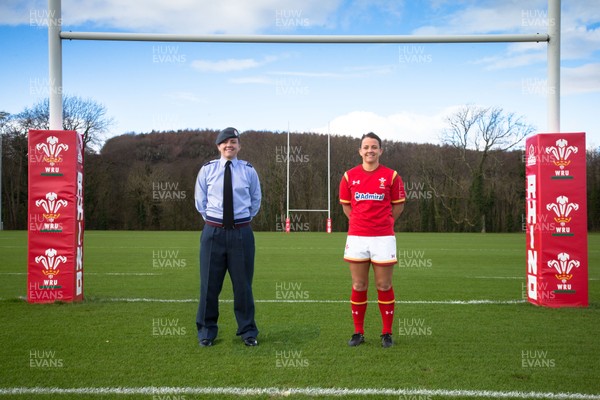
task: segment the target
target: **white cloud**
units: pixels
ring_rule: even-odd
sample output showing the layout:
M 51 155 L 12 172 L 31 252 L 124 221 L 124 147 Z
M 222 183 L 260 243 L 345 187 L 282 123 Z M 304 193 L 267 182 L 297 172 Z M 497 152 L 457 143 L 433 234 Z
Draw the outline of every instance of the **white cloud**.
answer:
M 364 134 L 371 131 L 376 133 L 384 140 L 423 143 L 439 143 L 440 132 L 446 127 L 445 118 L 454 112 L 458 106 L 453 106 L 440 111 L 434 115 L 426 115 L 407 111 L 386 116 L 380 115 L 370 111 L 355 111 L 336 117 L 330 122 L 328 127 L 321 127 L 310 130 L 315 132 L 345 135 L 360 137 Z
M 240 33 L 249 34 L 271 29 L 283 29 L 277 25 L 281 20 L 281 15 L 300 16 L 304 24 L 318 26 L 325 25 L 328 18 L 337 8 L 341 0 L 260 0 L 256 1 L 236 0 L 221 1 L 205 0 L 124 0 L 62 0 L 62 20 L 64 26 L 74 26 L 88 24 L 101 28 L 116 28 L 120 30 L 159 33 L 202 34 L 222 33 L 233 34 Z M 48 6 L 46 0 L 30 0 L 26 2 L 15 0 L 3 0 L 0 6 L 0 24 L 30 24 L 30 11 L 46 14 Z M 289 23 L 285 31 L 300 27 Z
M 168 98 L 172 100 L 179 101 L 197 103 L 201 102 L 205 102 L 205 100 L 200 98 L 196 94 L 189 92 L 173 92 L 165 95 Z
M 226 72 L 239 71 L 261 67 L 277 60 L 278 58 L 273 56 L 269 56 L 259 61 L 251 58 L 243 59 L 229 59 L 213 61 L 205 60 L 195 60 L 191 62 L 192 67 L 200 71 L 207 72 Z
M 546 33 L 548 29 L 547 0 L 533 0 L 517 2 L 494 0 L 492 1 L 479 1 L 477 6 L 469 6 L 456 10 L 445 17 L 435 26 L 424 26 L 414 31 L 414 34 L 442 35 L 457 34 L 523 33 Z M 600 19 L 600 2 L 593 2 L 585 0 L 572 0 L 561 4 L 561 60 L 570 60 L 591 57 L 595 52 L 600 51 L 600 28 L 594 28 Z M 507 45 L 506 52 L 497 56 L 482 59 L 475 61 L 490 70 L 519 67 L 546 62 L 546 44 L 528 43 L 513 43 Z
M 561 94 L 595 93 L 600 93 L 600 63 L 593 63 L 571 68 L 562 67 L 562 83 Z
M 258 67 L 262 64 L 253 59 L 227 59 L 223 60 L 214 61 L 202 60 L 195 60 L 191 62 L 192 67 L 196 69 L 201 71 L 218 72 L 227 72 L 244 70 Z

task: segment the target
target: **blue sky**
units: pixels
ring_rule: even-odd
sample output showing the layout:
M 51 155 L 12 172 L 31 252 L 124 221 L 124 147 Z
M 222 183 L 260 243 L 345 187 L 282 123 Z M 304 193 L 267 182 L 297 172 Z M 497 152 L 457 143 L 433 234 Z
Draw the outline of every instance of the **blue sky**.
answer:
M 358 136 L 372 130 L 386 140 L 438 143 L 445 117 L 462 105 L 497 106 L 521 116 L 541 132 L 547 132 L 546 44 L 270 44 L 114 42 L 108 41 L 63 41 L 63 93 L 89 98 L 104 105 L 115 122 L 108 137 L 124 133 L 191 128 L 219 129 L 233 125 L 240 130 L 307 131 Z M 62 0 L 62 30 L 198 34 L 444 34 L 547 33 L 547 0 L 408 0 L 264 0 L 258 1 L 160 0 Z M 600 147 L 600 121 L 597 116 L 600 99 L 600 2 L 589 0 L 562 0 L 561 132 L 587 132 L 587 146 Z M 48 96 L 47 1 L 4 0 L 0 6 L 0 44 L 2 48 L 0 110 L 15 114 Z

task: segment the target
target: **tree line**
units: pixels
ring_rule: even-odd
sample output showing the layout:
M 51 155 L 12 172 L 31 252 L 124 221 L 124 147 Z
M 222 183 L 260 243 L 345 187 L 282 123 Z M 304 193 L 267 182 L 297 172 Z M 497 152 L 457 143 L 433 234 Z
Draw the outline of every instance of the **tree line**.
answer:
M 523 230 L 525 207 L 525 167 L 523 150 L 516 148 L 532 128 L 513 115 L 499 109 L 467 106 L 449 118 L 442 145 L 384 141 L 381 163 L 399 172 L 403 179 L 407 196 L 405 211 L 396 224 L 396 231 L 459 232 L 518 232 Z M 194 205 L 194 186 L 197 173 L 203 164 L 220 156 L 214 143 L 218 130 L 203 129 L 121 135 L 109 138 L 98 151 L 86 150 L 84 185 L 86 229 L 111 230 L 201 230 L 204 224 Z M 331 136 L 330 175 L 327 164 L 328 136 L 308 132 L 291 134 L 288 155 L 287 132 L 247 131 L 242 133 L 240 158 L 249 161 L 259 173 L 263 197 L 261 210 L 252 223 L 256 231 L 284 231 L 288 196 L 286 188 L 288 156 L 290 161 L 289 208 L 327 210 L 330 192 L 332 231 L 347 231 L 347 221 L 338 202 L 338 186 L 344 172 L 362 162 L 358 153 L 359 139 L 348 136 Z M 27 229 L 27 130 L 31 127 L 32 109 L 16 116 L 0 113 L 2 132 L 2 216 L 5 229 Z M 588 225 L 590 230 L 600 230 L 600 150 L 587 151 Z M 290 212 L 291 231 L 326 231 L 327 212 Z M 104 110 L 84 114 L 97 120 L 85 123 L 88 144 L 98 143 L 98 134 L 107 129 Z M 45 128 L 39 123 L 32 128 Z

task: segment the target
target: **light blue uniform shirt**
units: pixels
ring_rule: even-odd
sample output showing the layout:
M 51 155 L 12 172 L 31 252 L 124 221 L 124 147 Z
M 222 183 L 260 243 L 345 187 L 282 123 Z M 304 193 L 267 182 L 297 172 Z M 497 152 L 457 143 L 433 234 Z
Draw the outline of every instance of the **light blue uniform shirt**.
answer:
M 208 162 L 199 170 L 195 186 L 195 206 L 205 220 L 222 225 L 223 211 L 223 183 L 226 159 L 222 158 Z M 261 201 L 261 189 L 257 172 L 248 162 L 236 159 L 231 159 L 234 213 L 234 223 L 238 224 L 249 222 L 259 212 Z

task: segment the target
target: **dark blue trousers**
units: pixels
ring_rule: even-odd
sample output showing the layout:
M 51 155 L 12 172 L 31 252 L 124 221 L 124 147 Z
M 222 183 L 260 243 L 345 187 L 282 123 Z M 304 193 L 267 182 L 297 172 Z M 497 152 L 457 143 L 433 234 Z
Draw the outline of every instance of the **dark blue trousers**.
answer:
M 242 338 L 257 337 L 258 331 L 255 322 L 255 310 L 252 289 L 252 284 L 254 269 L 255 243 L 252 229 L 249 225 L 236 229 L 224 229 L 206 224 L 202 232 L 200 242 L 200 298 L 196 320 L 199 340 L 206 339 L 214 339 L 218 334 L 219 297 L 226 273 L 228 271 L 232 284 L 234 299 L 234 312 L 238 327 L 236 334 Z

